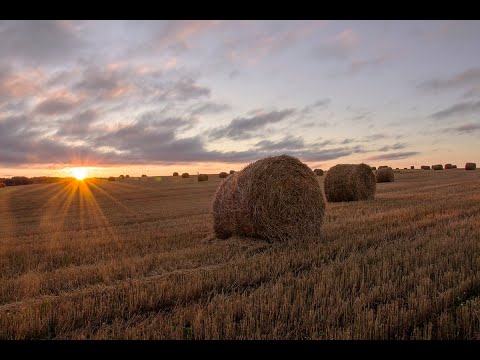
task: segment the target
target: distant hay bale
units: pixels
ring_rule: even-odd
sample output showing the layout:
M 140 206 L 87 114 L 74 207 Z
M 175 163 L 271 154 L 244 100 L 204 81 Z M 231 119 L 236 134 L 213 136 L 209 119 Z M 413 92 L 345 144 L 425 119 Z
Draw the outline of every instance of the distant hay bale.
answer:
M 410 169 L 415 169 L 415 167 L 413 166 L 411 166 Z
M 109 176 L 108 181 L 116 181 L 116 178 L 114 177 L 110 177 Z
M 338 164 L 331 168 L 327 173 L 324 184 L 325 193 L 326 197 L 329 202 L 352 201 L 367 200 L 374 199 L 376 188 L 376 179 L 374 173 L 368 165 L 364 164 Z
M 465 168 L 465 170 L 475 170 L 476 168 L 476 163 L 466 163 Z
M 142 173 L 141 177 L 147 177 L 147 175 L 143 174 Z
M 451 164 L 445 164 L 445 169 L 452 169 L 453 167 L 453 165 Z
M 404 169 L 405 170 L 407 170 L 406 166 Z
M 376 181 L 377 183 L 388 182 L 394 182 L 394 173 L 392 169 L 390 168 L 383 168 L 376 171 Z
M 397 170 L 399 170 L 398 166 L 396 169 Z
M 422 168 L 420 169 L 425 170 L 430 170 L 430 166 L 426 166 L 424 165 L 420 167 Z
M 119 177 L 120 179 L 124 179 L 126 177 L 124 175 L 120 175 Z
M 324 172 L 323 169 L 315 169 L 314 172 L 317 176 L 323 176 Z
M 376 170 L 376 167 L 371 167 L 372 170 Z
M 174 176 L 179 176 L 179 173 L 178 172 L 174 172 L 173 175 Z
M 208 175 L 206 174 L 199 174 L 198 177 L 198 181 L 208 181 Z
M 233 174 L 236 172 L 234 170 L 229 170 L 231 171 L 228 173 Z
M 443 165 L 441 164 L 435 164 L 437 165 L 433 165 L 432 168 L 434 170 L 443 170 Z
M 321 189 L 313 171 L 299 160 L 291 156 L 283 155 L 274 157 L 268 157 L 250 164 L 242 170 L 231 175 L 223 181 L 217 190 L 212 205 L 215 235 L 220 238 L 227 238 L 233 235 L 245 236 L 264 239 L 272 242 L 304 238 L 310 236 L 317 236 L 323 221 L 325 209 L 325 202 Z
M 457 165 L 452 165 L 452 168 L 455 169 L 457 168 Z
M 184 178 L 189 178 L 189 174 L 187 173 L 182 173 L 181 177 Z
M 389 167 L 387 166 L 379 166 L 378 169 L 387 168 Z
M 0 188 L 6 188 L 6 185 L 4 183 L 0 183 Z
M 219 178 L 227 178 L 229 174 L 225 172 L 220 172 L 219 174 Z

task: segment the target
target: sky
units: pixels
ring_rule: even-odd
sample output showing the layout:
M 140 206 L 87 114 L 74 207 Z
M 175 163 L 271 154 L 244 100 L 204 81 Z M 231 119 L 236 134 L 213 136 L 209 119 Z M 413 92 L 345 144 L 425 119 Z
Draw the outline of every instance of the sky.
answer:
M 480 21 L 172 21 L 0 21 L 0 177 L 19 176 L 69 176 L 71 167 L 88 166 L 91 176 L 146 175 L 169 175 L 173 172 L 208 173 L 241 169 L 249 163 L 264 157 L 285 154 L 294 156 L 313 168 L 327 169 L 338 163 L 366 163 L 372 166 L 388 165 L 395 168 L 450 163 L 463 167 L 465 162 L 480 162 Z

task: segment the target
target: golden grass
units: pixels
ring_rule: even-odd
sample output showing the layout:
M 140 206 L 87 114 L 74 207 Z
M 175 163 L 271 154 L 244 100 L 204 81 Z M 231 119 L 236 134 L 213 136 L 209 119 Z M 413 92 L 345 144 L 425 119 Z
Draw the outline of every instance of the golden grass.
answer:
M 401 170 L 393 183 L 377 184 L 376 200 L 366 202 L 328 203 L 322 233 L 316 241 L 269 244 L 238 237 L 223 241 L 212 238 L 210 204 L 217 187 L 223 180 L 216 177 L 201 184 L 193 177 L 182 180 L 164 176 L 162 181 L 139 182 L 131 178 L 122 182 L 92 181 L 9 187 L 0 192 L 0 339 L 312 339 L 480 339 L 480 171 L 422 172 Z M 324 177 L 316 177 L 322 188 Z

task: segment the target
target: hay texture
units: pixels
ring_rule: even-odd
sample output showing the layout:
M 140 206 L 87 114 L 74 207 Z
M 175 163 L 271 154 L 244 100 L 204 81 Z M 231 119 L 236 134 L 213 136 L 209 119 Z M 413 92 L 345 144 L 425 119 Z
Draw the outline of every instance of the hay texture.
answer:
M 314 172 L 317 176 L 323 176 L 324 172 L 322 169 L 315 169 Z
M 219 172 L 219 178 L 227 178 L 229 174 L 225 172 L 221 172 L 220 174 Z
M 435 164 L 437 165 L 433 165 L 432 168 L 434 170 L 443 170 L 443 165 L 441 164 Z
M 388 182 L 394 182 L 394 173 L 392 169 L 390 168 L 383 168 L 376 171 L 376 181 L 377 183 Z
M 179 173 L 178 172 L 174 172 L 173 175 L 174 176 L 179 176 Z
M 376 179 L 374 173 L 368 165 L 364 164 L 338 164 L 331 168 L 327 173 L 324 183 L 325 194 L 328 201 L 331 202 L 350 201 L 369 200 L 374 198 L 376 190 Z
M 212 209 L 214 221 L 214 232 L 218 238 L 227 238 L 233 235 L 237 235 L 263 239 L 271 242 L 305 238 L 311 236 L 317 236 L 324 219 L 325 203 L 321 189 L 313 171 L 298 159 L 287 155 L 268 157 L 250 164 L 242 170 L 228 177 L 218 188 L 213 200 Z
M 445 169 L 452 169 L 453 167 L 453 165 L 451 164 L 445 164 Z
M 189 178 L 190 175 L 187 173 L 182 173 L 181 177 L 184 178 Z
M 206 174 L 199 174 L 198 177 L 198 181 L 208 181 L 208 175 Z

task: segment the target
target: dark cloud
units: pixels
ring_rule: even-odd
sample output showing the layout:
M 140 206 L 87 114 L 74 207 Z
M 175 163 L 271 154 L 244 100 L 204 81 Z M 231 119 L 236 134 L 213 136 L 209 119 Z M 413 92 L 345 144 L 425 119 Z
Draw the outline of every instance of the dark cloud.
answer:
M 448 132 L 449 133 L 454 132 L 462 134 L 467 134 L 474 133 L 480 131 L 480 123 L 470 123 L 459 126 L 448 128 L 443 130 L 444 132 Z
M 420 154 L 420 152 L 416 152 L 412 151 L 413 152 L 404 152 L 388 153 L 370 157 L 367 159 L 372 161 L 377 160 L 395 160 L 409 158 L 416 155 Z
M 418 88 L 425 91 L 432 91 L 448 89 L 464 88 L 468 86 L 474 86 L 479 84 L 480 80 L 480 68 L 471 68 L 447 78 L 434 78 L 423 82 L 418 85 Z
M 262 151 L 268 151 L 289 150 L 294 150 L 301 149 L 305 148 L 305 144 L 303 138 L 299 137 L 287 137 L 279 141 L 275 142 L 268 140 L 263 140 L 254 145 Z
M 303 107 L 300 112 L 302 116 L 303 115 L 308 115 L 312 113 L 315 109 L 322 108 L 326 108 L 331 102 L 332 101 L 328 98 L 323 98 L 325 99 L 320 99 L 313 103 L 309 105 Z
M 59 136 L 66 136 L 79 137 L 88 135 L 90 129 L 90 125 L 98 118 L 97 112 L 93 110 L 87 110 L 78 114 L 77 114 L 70 119 L 62 122 L 61 121 L 59 129 L 56 134 Z
M 78 105 L 78 101 L 66 98 L 54 98 L 52 99 L 48 99 L 41 102 L 36 106 L 34 112 L 38 114 L 49 115 L 54 115 L 67 113 L 75 109 Z
M 394 150 L 398 150 L 406 148 L 407 145 L 403 143 L 395 143 L 397 144 L 383 146 L 382 148 L 378 149 L 378 151 L 382 151 L 382 152 Z
M 384 133 L 374 133 L 376 134 L 369 135 L 364 137 L 364 141 L 373 141 L 381 139 L 388 138 L 388 135 Z
M 192 116 L 205 115 L 212 114 L 216 114 L 220 113 L 225 112 L 231 109 L 231 106 L 227 104 L 223 104 L 210 102 L 208 102 L 196 106 L 192 108 L 191 113 Z
M 209 135 L 212 139 L 227 138 L 238 140 L 251 138 L 255 136 L 254 132 L 262 129 L 270 124 L 277 123 L 291 116 L 296 110 L 294 109 L 287 109 L 280 111 L 273 111 L 266 113 L 259 114 L 249 118 L 237 118 L 231 121 L 230 124 L 225 127 L 219 128 L 211 131 Z
M 2 21 L 0 24 L 0 58 L 5 60 L 14 59 L 21 59 L 22 62 L 34 64 L 45 63 L 51 64 L 60 63 L 67 59 L 71 59 L 77 56 L 79 51 L 86 45 L 85 41 L 81 40 L 69 25 L 69 22 L 61 21 L 52 21 L 36 20 L 34 21 Z
M 478 101 L 463 102 L 451 106 L 441 111 L 434 113 L 429 116 L 435 119 L 440 120 L 454 116 L 470 115 L 472 114 L 477 115 L 480 110 L 480 100 Z

